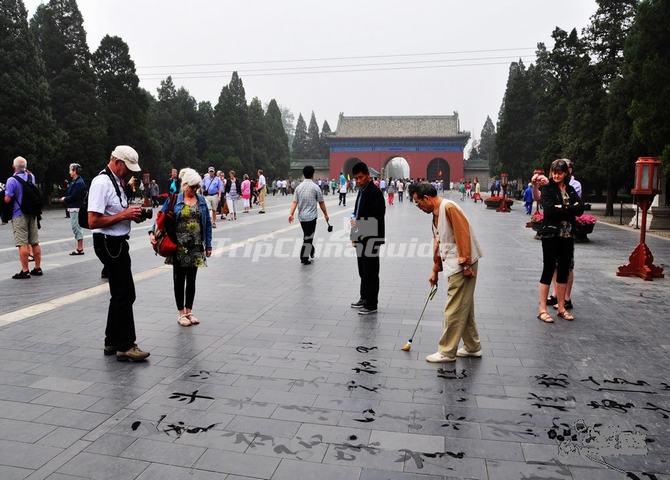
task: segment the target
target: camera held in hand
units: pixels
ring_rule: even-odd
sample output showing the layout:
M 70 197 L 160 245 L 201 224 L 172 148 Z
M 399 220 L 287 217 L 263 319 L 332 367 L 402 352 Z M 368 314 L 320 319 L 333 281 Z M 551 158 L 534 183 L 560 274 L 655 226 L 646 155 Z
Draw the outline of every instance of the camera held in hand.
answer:
M 146 207 L 142 206 L 140 214 L 140 218 L 135 222 L 139 223 L 153 218 L 153 209 L 149 207 Z

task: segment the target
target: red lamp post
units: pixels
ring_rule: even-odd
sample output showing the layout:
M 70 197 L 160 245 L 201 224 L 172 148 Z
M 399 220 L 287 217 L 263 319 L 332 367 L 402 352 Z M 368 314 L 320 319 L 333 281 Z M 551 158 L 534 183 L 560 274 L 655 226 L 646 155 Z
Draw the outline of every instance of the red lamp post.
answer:
M 646 232 L 647 213 L 655 195 L 661 191 L 661 181 L 660 174 L 661 160 L 657 157 L 639 157 L 636 163 L 635 187 L 630 191 L 636 198 L 642 212 L 642 221 L 640 231 L 640 242 L 629 257 L 629 264 L 619 266 L 616 276 L 637 276 L 650 282 L 654 278 L 663 278 L 663 268 L 653 265 L 653 255 L 645 242 Z
M 503 192 L 502 198 L 496 211 L 499 212 L 511 212 L 510 208 L 507 205 L 507 199 L 508 177 L 508 173 L 501 173 L 501 185 Z

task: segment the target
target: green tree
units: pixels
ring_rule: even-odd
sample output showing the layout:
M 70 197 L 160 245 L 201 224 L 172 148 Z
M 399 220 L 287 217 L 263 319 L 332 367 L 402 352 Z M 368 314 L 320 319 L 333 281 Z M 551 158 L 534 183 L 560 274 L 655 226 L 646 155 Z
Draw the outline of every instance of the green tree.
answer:
M 140 155 L 142 169 L 157 175 L 163 168 L 159 158 L 159 154 L 150 138 L 148 127 L 148 117 L 149 101 L 145 91 L 139 88 L 139 80 L 137 76 L 134 63 L 130 56 L 127 44 L 120 38 L 107 35 L 103 38 L 99 47 L 91 58 L 97 82 L 97 93 L 101 106 L 101 112 L 106 128 L 106 151 L 111 151 L 117 145 L 123 144 L 132 145 Z M 101 158 L 98 162 L 99 167 L 105 164 L 105 159 Z
M 249 130 L 248 107 L 246 103 L 245 90 L 241 80 L 236 72 L 233 73 L 229 84 L 223 87 L 217 104 L 214 110 L 214 131 L 208 153 L 222 153 L 225 158 L 238 158 L 243 168 L 250 171 L 254 167 L 251 163 L 251 141 Z
M 205 160 L 207 151 L 213 134 L 214 118 L 214 109 L 209 101 L 203 101 L 198 103 L 195 120 L 196 136 L 196 154 L 197 160 L 192 167 L 200 171 L 204 171 L 208 166 Z
M 307 137 L 306 141 L 307 145 L 307 158 L 315 159 L 316 158 L 320 158 L 322 154 L 322 150 L 321 139 L 319 129 L 314 112 L 312 110 L 309 126 L 307 132 Z
M 281 111 L 274 98 L 268 104 L 265 114 L 266 131 L 268 136 L 267 149 L 266 149 L 268 161 L 271 166 L 275 176 L 287 176 L 290 164 L 290 158 L 288 136 L 285 130 Z
M 268 128 L 261 101 L 255 96 L 250 103 L 249 108 L 249 120 L 251 143 L 251 162 L 250 169 L 245 173 L 254 174 L 256 169 L 261 168 L 268 176 L 273 177 L 275 173 L 274 165 L 271 164 L 268 157 L 268 143 L 269 141 Z
M 295 132 L 292 145 L 292 158 L 299 159 L 305 159 L 309 158 L 308 136 L 306 123 L 300 113 L 295 128 Z
M 196 101 L 185 88 L 176 89 L 171 77 L 167 77 L 160 85 L 158 89 L 158 100 L 151 105 L 149 117 L 151 128 L 160 147 L 160 156 L 162 168 L 166 170 L 170 168 L 181 168 L 194 166 L 197 158 L 196 135 Z
M 328 122 L 324 120 L 321 131 L 321 158 L 329 158 L 330 150 L 327 140 L 327 138 L 332 132 Z
M 100 105 L 96 95 L 96 80 L 91 64 L 91 56 L 87 43 L 82 17 L 75 0 L 51 0 L 46 4 L 40 5 L 31 21 L 31 26 L 45 65 L 45 73 L 50 90 L 52 112 L 59 128 L 65 132 L 64 141 L 56 153 L 54 162 L 50 163 L 49 174 L 50 179 L 62 178 L 67 171 L 67 166 L 73 159 L 83 164 L 99 164 L 107 158 L 110 152 L 106 151 L 106 129 L 100 113 Z
M 670 123 L 667 118 L 670 107 L 670 38 L 670 0 L 645 0 L 640 3 L 636 18 L 625 46 L 625 78 L 628 83 L 634 85 L 629 113 L 632 119 L 634 136 L 641 143 L 644 153 L 653 156 L 663 155 L 666 174 L 670 174 Z
M 488 162 L 489 168 L 489 173 L 492 175 L 496 175 L 500 170 L 500 166 L 496 163 L 495 148 L 496 134 L 495 127 L 490 117 L 488 114 L 480 134 L 480 140 L 478 148 L 478 152 L 481 158 Z
M 43 66 L 32 34 L 29 29 L 26 10 L 22 0 L 0 0 L 0 156 L 3 160 L 0 170 L 2 181 L 11 173 L 11 159 L 19 155 L 24 156 L 29 162 L 29 168 L 37 175 L 38 181 L 42 181 L 52 159 L 53 152 L 61 137 L 51 113 L 48 85 L 44 76 Z

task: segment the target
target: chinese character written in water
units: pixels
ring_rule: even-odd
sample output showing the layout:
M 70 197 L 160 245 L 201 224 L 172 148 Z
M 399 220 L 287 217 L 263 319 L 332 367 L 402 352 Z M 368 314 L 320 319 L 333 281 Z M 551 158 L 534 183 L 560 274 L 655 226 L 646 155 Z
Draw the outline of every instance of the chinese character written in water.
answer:
M 205 427 L 200 427 L 188 425 L 181 421 L 174 423 L 167 424 L 161 429 L 159 428 L 164 419 L 168 416 L 165 415 L 161 415 L 158 421 L 154 426 L 156 430 L 164 432 L 167 436 L 171 436 L 173 432 L 178 439 L 185 433 L 192 434 L 204 433 L 214 428 L 219 423 L 212 424 Z M 132 430 L 136 431 L 142 423 L 141 421 L 134 421 L 131 426 Z
M 659 407 L 653 404 L 653 403 L 648 402 L 646 403 L 647 407 L 642 407 L 643 409 L 657 412 L 661 414 L 662 418 L 666 419 L 670 419 L 670 410 Z
M 375 417 L 376 413 L 373 409 L 368 409 L 362 412 L 364 417 L 362 418 L 355 418 L 354 420 L 358 422 L 365 423 L 367 423 L 375 421 Z
M 363 385 L 359 385 L 354 381 L 350 381 L 347 385 L 348 390 L 352 391 L 358 388 L 371 392 L 377 392 L 379 387 L 379 386 L 372 387 L 368 387 Z
M 611 379 L 606 378 L 602 380 L 602 384 L 593 378 L 593 376 L 590 376 L 586 379 L 582 379 L 581 382 L 586 382 L 596 386 L 594 387 L 586 385 L 589 389 L 596 391 L 611 391 L 618 392 L 637 393 L 656 394 L 656 392 L 651 389 L 648 383 L 642 380 L 630 381 L 619 377 L 615 377 Z M 632 387 L 644 387 L 642 388 L 630 388 Z M 615 385 L 613 386 L 607 386 L 609 385 Z
M 210 374 L 210 372 L 209 371 L 201 370 L 198 373 L 190 375 L 189 377 L 192 378 L 197 378 L 202 379 L 204 380 L 209 378 Z
M 173 392 L 169 399 L 177 399 L 181 402 L 188 400 L 187 404 L 191 404 L 197 399 L 209 399 L 213 400 L 215 398 L 208 396 L 202 395 L 198 395 L 199 390 L 195 390 L 195 391 L 189 394 L 177 392 Z
M 542 385 L 548 388 L 555 387 L 562 388 L 566 388 L 570 383 L 566 374 L 560 373 L 557 376 L 553 377 L 546 374 L 539 375 L 535 375 L 538 385 Z
M 575 396 L 559 397 L 545 396 L 541 396 L 531 392 L 529 392 L 530 397 L 526 398 L 529 400 L 537 400 L 532 405 L 538 408 L 552 408 L 559 411 L 566 412 L 573 406 L 570 405 L 559 405 L 558 402 L 575 402 Z
M 456 379 L 460 380 L 468 377 L 468 374 L 466 369 L 459 370 L 455 369 L 449 369 L 439 368 L 437 371 L 437 377 L 447 379 Z
M 614 410 L 618 411 L 622 413 L 628 413 L 629 409 L 635 408 L 635 404 L 628 402 L 624 404 L 618 402 L 614 400 L 605 399 L 601 401 L 603 402 L 591 401 L 588 405 L 595 409 Z
M 374 370 L 378 367 L 370 362 L 364 361 L 365 362 L 359 362 L 358 365 L 361 367 L 358 367 L 353 368 L 351 369 L 357 373 L 377 374 L 379 372 L 376 370 Z
M 358 353 L 369 353 L 370 351 L 378 349 L 378 347 L 374 346 L 370 347 L 362 346 L 358 346 L 357 345 L 356 350 Z

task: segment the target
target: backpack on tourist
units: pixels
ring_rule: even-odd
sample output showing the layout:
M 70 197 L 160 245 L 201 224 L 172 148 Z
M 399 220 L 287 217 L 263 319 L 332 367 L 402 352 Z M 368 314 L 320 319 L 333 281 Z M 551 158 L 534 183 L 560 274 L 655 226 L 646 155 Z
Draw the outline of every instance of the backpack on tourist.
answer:
M 41 216 L 43 205 L 41 193 L 37 186 L 33 183 L 31 174 L 28 176 L 28 180 L 23 180 L 19 175 L 14 175 L 14 177 L 22 186 L 22 199 L 19 206 L 23 214 L 31 216 Z

